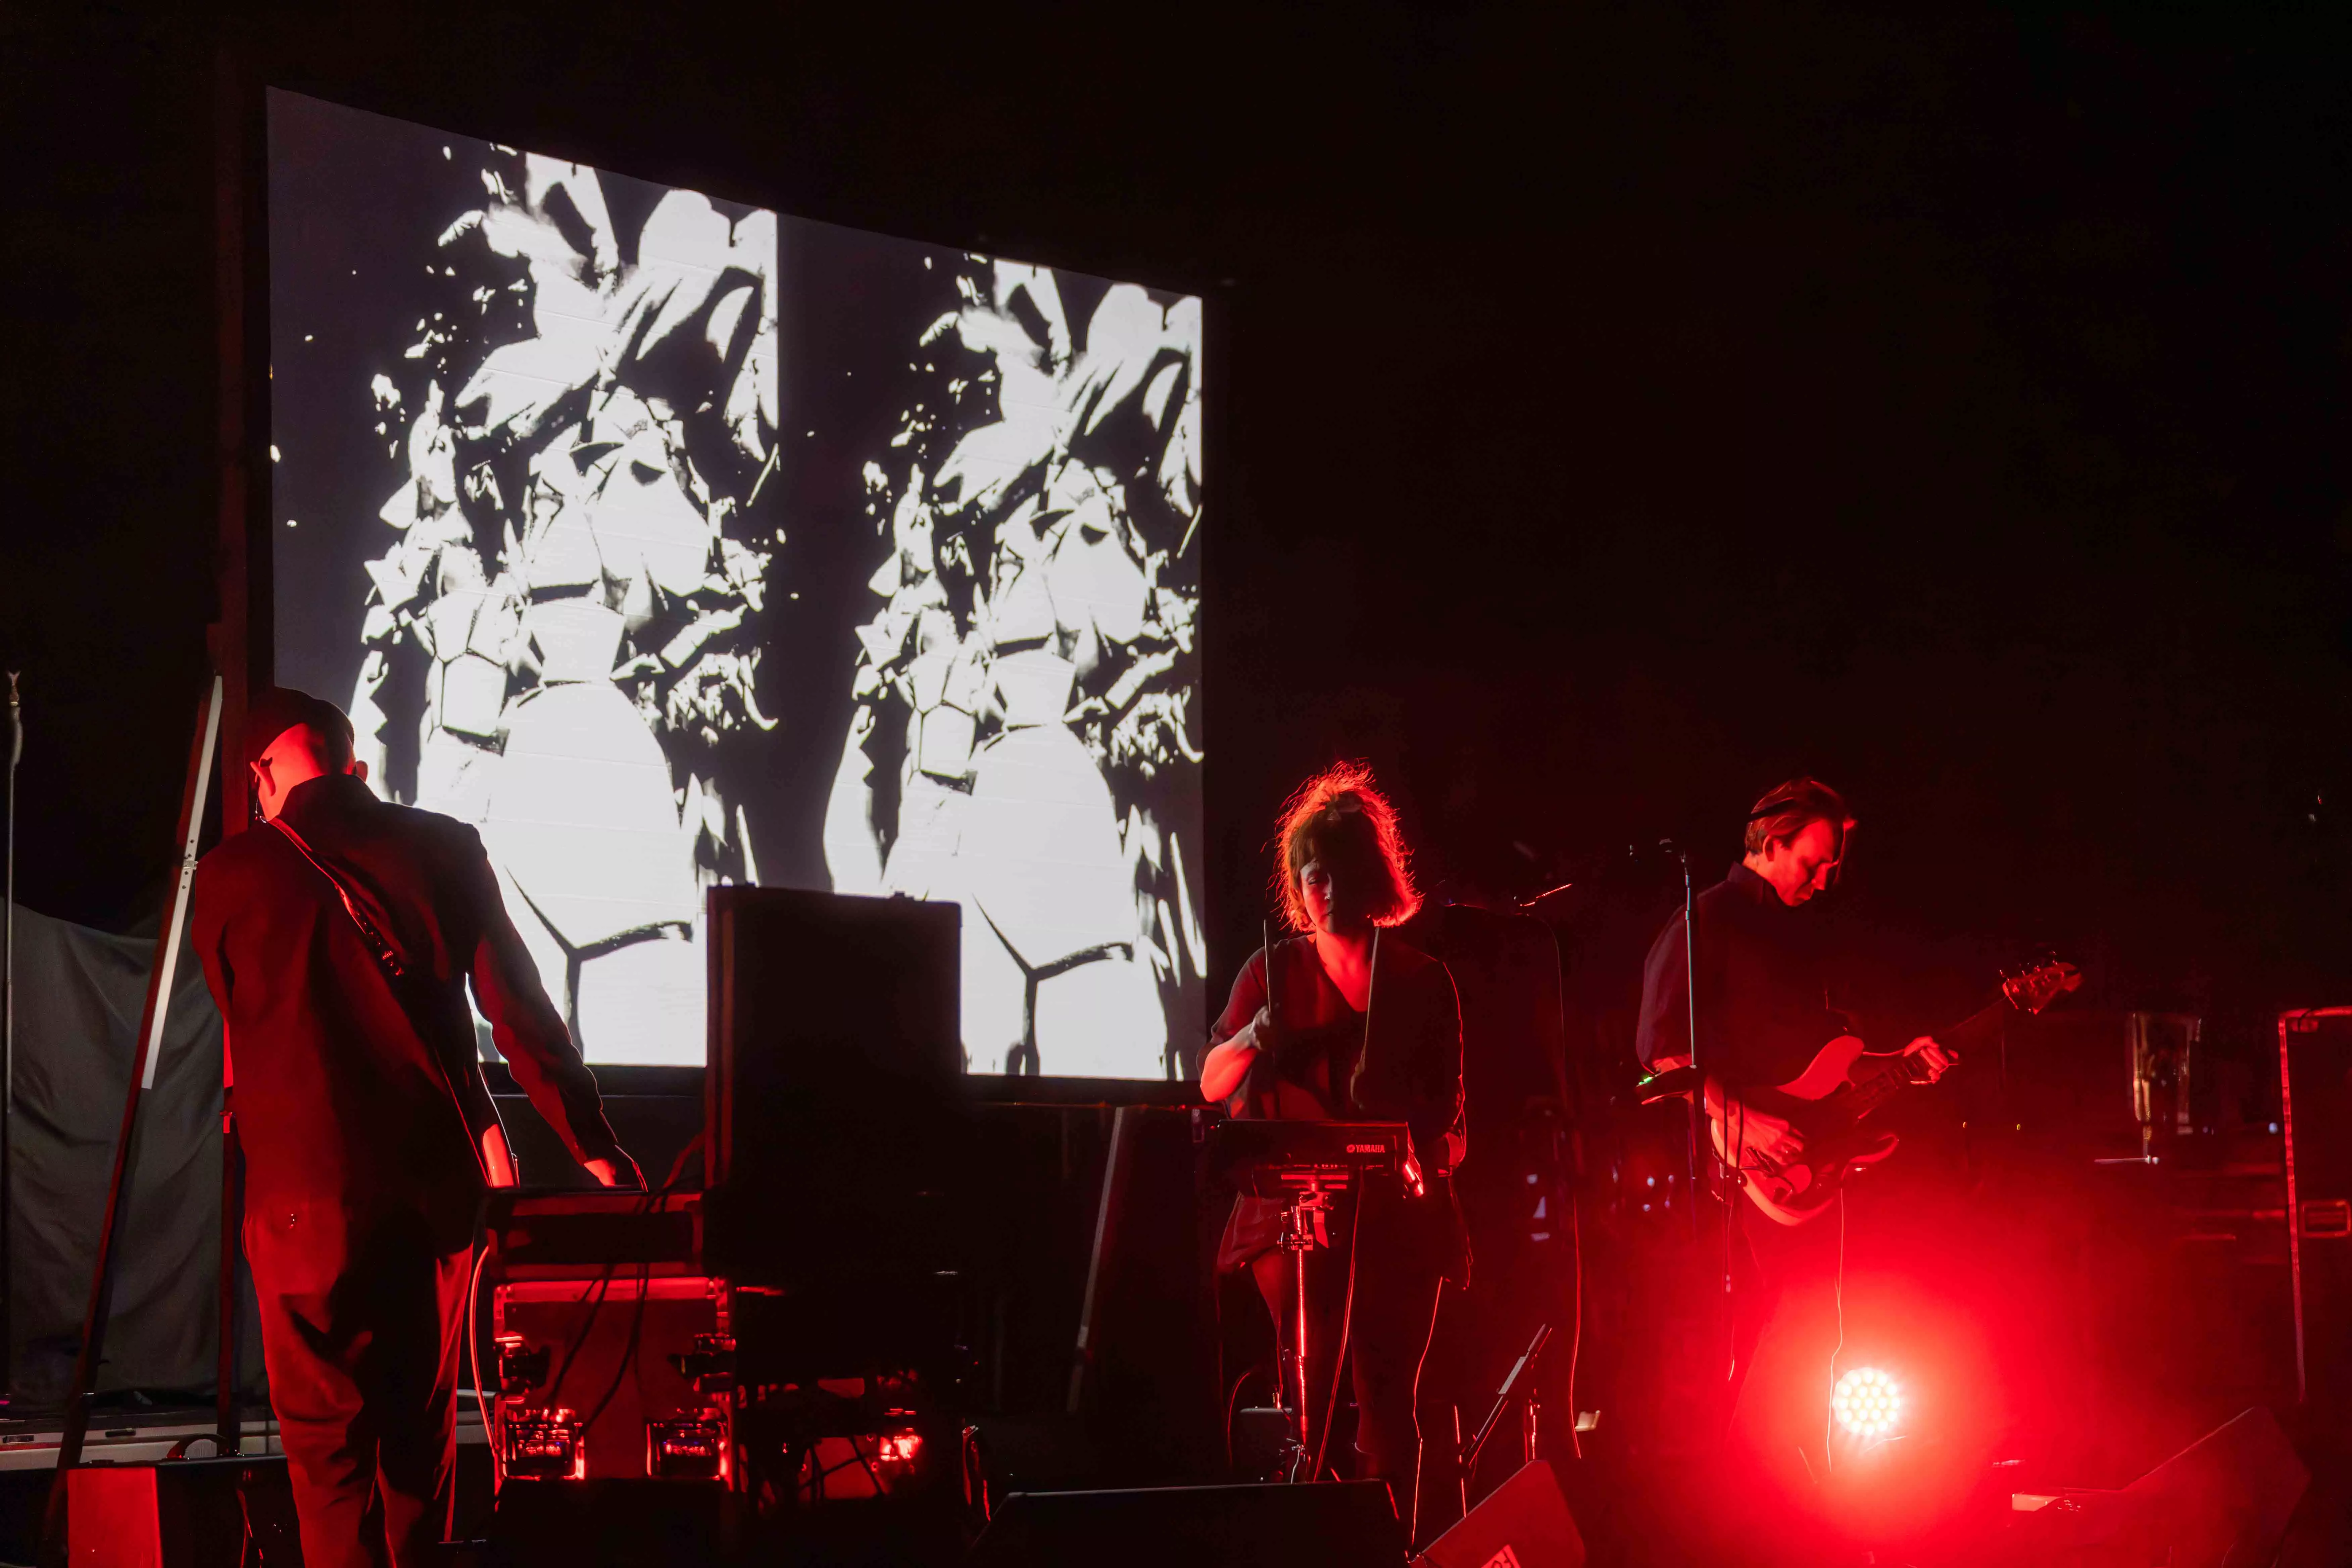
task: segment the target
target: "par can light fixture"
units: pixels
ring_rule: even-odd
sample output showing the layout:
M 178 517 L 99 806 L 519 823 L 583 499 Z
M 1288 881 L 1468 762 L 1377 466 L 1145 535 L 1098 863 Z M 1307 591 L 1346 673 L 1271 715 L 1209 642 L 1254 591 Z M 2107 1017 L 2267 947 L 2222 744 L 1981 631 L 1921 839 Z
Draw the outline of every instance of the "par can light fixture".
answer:
M 1901 1417 L 1903 1405 L 1902 1390 L 1889 1373 L 1873 1366 L 1851 1369 L 1838 1379 L 1832 1394 L 1832 1412 L 1841 1428 L 1865 1441 L 1889 1436 L 1895 1431 Z

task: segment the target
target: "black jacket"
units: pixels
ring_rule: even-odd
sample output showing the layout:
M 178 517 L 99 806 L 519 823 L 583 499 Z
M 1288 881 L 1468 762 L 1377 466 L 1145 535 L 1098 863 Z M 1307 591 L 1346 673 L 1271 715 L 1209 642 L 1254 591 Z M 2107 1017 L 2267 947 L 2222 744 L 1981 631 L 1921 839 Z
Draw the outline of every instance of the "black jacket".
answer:
M 1780 1085 L 1799 1076 L 1823 1045 L 1847 1029 L 1847 1020 L 1827 1005 L 1829 977 L 1818 910 L 1785 905 L 1765 879 L 1743 865 L 1735 865 L 1723 881 L 1696 895 L 1697 1020 L 1700 1060 L 1713 1077 L 1734 1086 Z M 1654 940 L 1646 963 L 1636 1046 L 1641 1061 L 1652 1068 L 1690 1058 L 1691 1030 L 1682 910 L 1677 910 Z
M 233 837 L 202 859 L 194 881 L 191 937 L 227 1028 L 237 1121 L 247 1163 L 248 1210 L 326 1204 L 349 1215 L 418 1207 L 446 1220 L 468 1214 L 484 1184 L 479 1142 L 497 1116 L 478 1068 L 474 1026 L 464 998 L 467 982 L 518 1082 L 577 1160 L 618 1155 L 593 1078 L 568 1036 L 503 905 L 495 874 L 473 828 L 446 816 L 380 802 L 361 779 L 338 774 L 304 783 L 288 795 L 282 816 L 347 887 L 402 961 L 409 977 L 395 989 L 329 880 L 277 829 L 260 826 Z

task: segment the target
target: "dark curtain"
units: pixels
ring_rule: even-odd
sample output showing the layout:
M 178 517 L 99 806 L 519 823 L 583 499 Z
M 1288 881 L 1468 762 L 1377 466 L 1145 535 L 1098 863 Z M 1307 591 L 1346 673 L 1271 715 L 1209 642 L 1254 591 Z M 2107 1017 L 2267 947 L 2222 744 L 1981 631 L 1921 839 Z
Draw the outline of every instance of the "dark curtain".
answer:
M 9 1225 L 10 1367 L 19 1408 L 61 1405 L 77 1352 L 155 939 L 116 936 L 19 909 L 15 931 L 16 1028 Z M 181 952 L 152 1087 L 142 1102 L 131 1189 L 118 1245 L 117 1280 L 99 1390 L 209 1393 L 216 1384 L 216 1302 L 220 1231 L 222 1026 L 193 952 Z M 240 1383 L 260 1386 L 257 1333 L 245 1311 Z

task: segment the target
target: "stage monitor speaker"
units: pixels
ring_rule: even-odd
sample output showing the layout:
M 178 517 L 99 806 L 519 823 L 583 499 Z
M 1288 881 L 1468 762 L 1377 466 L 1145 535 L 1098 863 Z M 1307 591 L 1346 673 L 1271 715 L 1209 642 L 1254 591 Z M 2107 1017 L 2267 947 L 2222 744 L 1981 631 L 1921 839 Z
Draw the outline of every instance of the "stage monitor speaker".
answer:
M 2035 1497 L 2034 1521 L 2024 1528 L 2018 1560 L 2075 1568 L 2143 1568 L 2153 1563 L 2174 1568 L 2221 1568 L 2275 1562 L 2293 1514 L 2309 1483 L 2310 1474 L 2267 1408 L 2249 1409 L 2118 1491 L 2072 1491 L 2059 1498 Z
M 273 1456 L 84 1466 L 68 1472 L 68 1556 L 74 1568 L 302 1568 L 300 1548 L 285 1458 Z
M 1580 1568 L 1586 1561 L 1585 1548 L 1550 1465 L 1537 1459 L 1522 1467 L 1428 1548 L 1416 1562 L 1415 1568 Z
M 1305 1486 L 1241 1485 L 1088 1491 L 1014 1493 L 1005 1498 L 971 1554 L 972 1568 L 1405 1568 L 1407 1545 L 1384 1482 L 1360 1481 Z
M 2171 1568 L 2224 1568 L 2225 1564 L 2269 1563 L 2277 1552 L 2290 1517 L 2309 1482 L 2310 1474 L 2267 1408 L 2247 1410 L 2126 1487 L 2122 1497 L 2140 1509 L 2152 1544 L 2162 1543 Z
M 2279 1025 L 2290 1250 L 2298 1395 L 2307 1421 L 2342 1435 L 2352 1421 L 2352 1008 L 2326 1008 L 2283 1014 Z

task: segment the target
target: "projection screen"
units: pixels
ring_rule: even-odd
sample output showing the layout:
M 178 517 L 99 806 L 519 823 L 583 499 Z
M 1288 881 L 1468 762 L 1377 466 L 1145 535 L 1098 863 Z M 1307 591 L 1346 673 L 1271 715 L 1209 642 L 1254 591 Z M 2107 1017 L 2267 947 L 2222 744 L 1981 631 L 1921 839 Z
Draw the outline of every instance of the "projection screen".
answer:
M 816 223 L 274 90 L 268 99 L 274 675 L 347 707 L 381 795 L 477 825 L 544 981 L 592 1063 L 700 1063 L 704 1050 L 703 890 L 729 881 L 956 900 L 963 910 L 963 1023 L 969 1071 L 1161 1079 L 1204 1031 L 1199 616 L 1202 307 L 1192 297 Z

